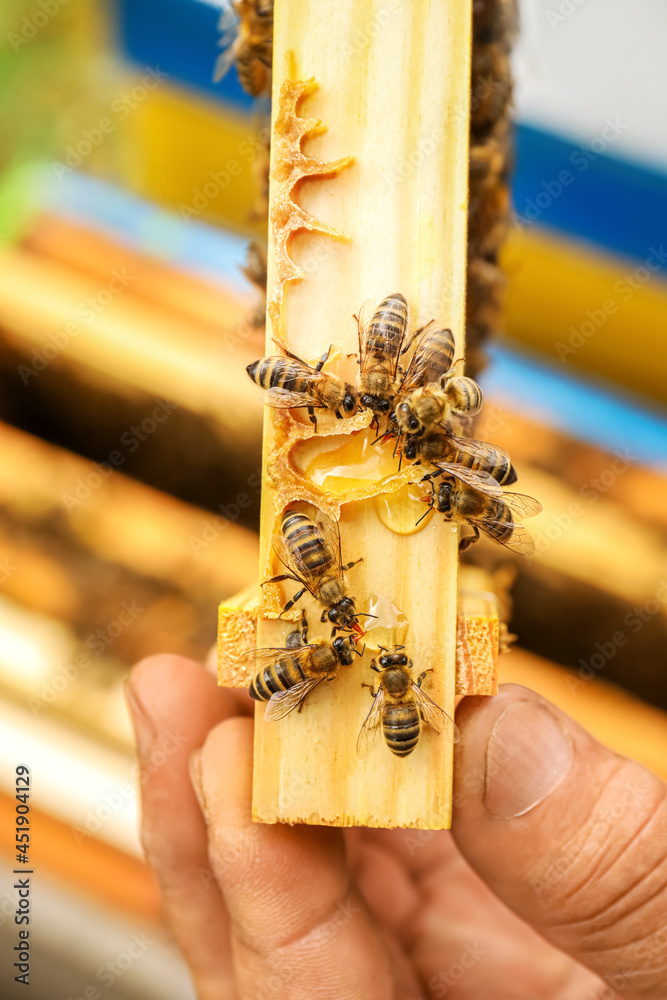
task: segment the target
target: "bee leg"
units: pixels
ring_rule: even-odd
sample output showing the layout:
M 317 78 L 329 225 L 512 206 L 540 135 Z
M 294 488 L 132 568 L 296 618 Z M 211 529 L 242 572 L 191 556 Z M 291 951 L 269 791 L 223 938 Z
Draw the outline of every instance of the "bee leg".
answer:
M 381 672 L 381 668 L 377 666 L 375 659 L 374 658 L 371 662 L 370 667 L 373 671 L 377 672 Z
M 421 688 L 421 685 L 423 680 L 427 673 L 432 671 L 434 669 L 432 668 L 426 668 L 419 676 L 417 682 L 417 687 Z
M 308 645 L 308 625 L 306 613 L 302 608 L 301 617 L 301 636 L 303 645 Z
M 360 562 L 363 561 L 363 557 L 362 557 L 357 560 L 353 561 L 346 565 L 341 567 L 341 571 L 346 571 L 350 569 L 355 565 Z
M 306 587 L 303 587 L 298 593 L 294 595 L 292 599 L 286 603 L 279 617 L 282 617 L 282 615 L 291 609 L 294 605 L 303 595 L 307 589 Z
M 479 529 L 475 526 L 471 525 L 473 529 L 474 535 L 465 536 L 459 543 L 459 552 L 463 552 L 473 544 L 478 541 L 480 537 L 479 533 Z
M 331 351 L 333 345 L 330 345 L 327 351 L 320 359 L 315 368 L 316 371 L 320 372 L 323 366 L 326 362 L 328 358 Z
M 338 409 L 334 411 L 337 418 L 339 419 L 343 419 L 342 415 Z
M 288 579 L 294 580 L 298 582 L 297 578 L 290 574 L 284 574 L 276 576 L 263 581 L 262 586 L 272 583 L 281 582 Z
M 374 689 L 372 684 L 369 684 L 365 682 L 362 682 L 361 686 L 363 687 L 367 687 L 370 689 L 371 697 L 375 698 L 377 694 L 377 693 Z

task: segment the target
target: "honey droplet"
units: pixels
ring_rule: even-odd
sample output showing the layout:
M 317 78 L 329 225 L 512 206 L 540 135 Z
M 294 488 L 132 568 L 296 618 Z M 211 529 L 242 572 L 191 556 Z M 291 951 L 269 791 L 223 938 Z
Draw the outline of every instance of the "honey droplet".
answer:
M 387 528 L 397 534 L 408 535 L 414 534 L 424 529 L 428 524 L 433 516 L 433 510 L 429 510 L 420 500 L 418 488 L 412 484 L 408 484 L 392 494 L 378 494 L 374 499 L 375 508 L 379 519 Z

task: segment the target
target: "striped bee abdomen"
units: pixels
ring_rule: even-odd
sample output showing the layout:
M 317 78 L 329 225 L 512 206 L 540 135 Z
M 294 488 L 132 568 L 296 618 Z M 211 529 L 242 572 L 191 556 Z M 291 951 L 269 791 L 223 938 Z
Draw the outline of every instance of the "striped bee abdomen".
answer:
M 367 338 L 367 354 L 374 356 L 378 361 L 386 362 L 394 362 L 400 350 L 407 323 L 408 310 L 405 298 L 399 293 L 386 298 L 381 302 L 373 316 Z
M 511 537 L 514 530 L 514 523 L 511 510 L 501 499 L 495 498 L 488 498 L 485 514 L 484 531 L 499 542 L 507 542 Z M 501 522 L 497 524 L 489 523 L 494 521 Z
M 268 701 L 274 693 L 287 690 L 306 679 L 297 659 L 288 653 L 279 656 L 276 661 L 259 672 L 251 684 L 249 691 L 251 697 L 256 700 Z
M 393 705 L 385 705 L 383 713 L 383 731 L 386 742 L 390 750 L 398 756 L 405 756 L 412 752 L 418 741 L 420 732 L 420 719 L 417 706 L 413 704 Z
M 500 485 L 508 485 L 514 483 L 517 478 L 517 474 L 507 453 L 501 449 L 484 442 L 474 441 L 467 442 L 465 438 L 458 442 L 452 442 L 452 456 L 451 460 L 473 470 L 482 470 L 488 472 Z
M 465 376 L 453 378 L 447 387 L 447 394 L 453 409 L 457 412 L 469 414 L 476 414 L 481 408 L 483 399 L 481 390 L 475 381 Z
M 281 529 L 289 553 L 297 553 L 299 561 L 303 563 L 311 575 L 318 577 L 335 568 L 334 556 L 327 545 L 322 533 L 315 523 L 305 514 L 288 512 L 283 519 Z
M 260 387 L 267 390 L 273 387 L 278 387 L 286 390 L 308 392 L 308 383 L 304 376 L 311 371 L 304 365 L 300 371 L 299 363 L 292 359 L 280 356 L 262 358 L 246 367 L 251 379 Z

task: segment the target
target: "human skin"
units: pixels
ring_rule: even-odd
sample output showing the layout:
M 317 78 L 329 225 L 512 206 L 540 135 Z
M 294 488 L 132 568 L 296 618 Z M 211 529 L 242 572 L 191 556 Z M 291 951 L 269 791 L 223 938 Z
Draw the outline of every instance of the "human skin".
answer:
M 146 855 L 160 883 L 165 921 L 189 965 L 199 1000 L 536 1000 L 663 1000 L 667 995 L 667 802 L 664 783 L 649 771 L 603 747 L 566 715 L 527 688 L 504 684 L 496 698 L 466 698 L 456 714 L 462 741 L 456 746 L 453 826 L 451 832 L 351 829 L 255 824 L 251 823 L 252 705 L 243 693 L 221 689 L 201 664 L 166 654 L 143 661 L 133 671 L 126 691 L 136 733 L 142 777 L 142 836 Z

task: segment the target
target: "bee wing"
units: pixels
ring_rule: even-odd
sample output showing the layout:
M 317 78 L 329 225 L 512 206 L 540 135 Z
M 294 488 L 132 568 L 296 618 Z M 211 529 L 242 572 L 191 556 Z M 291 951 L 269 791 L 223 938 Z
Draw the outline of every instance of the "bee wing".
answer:
M 459 731 L 452 718 L 413 682 L 412 690 L 422 717 L 425 722 L 439 734 L 444 733 L 449 742 L 455 743 L 459 742 Z
M 380 684 L 379 690 L 374 699 L 370 710 L 360 730 L 356 746 L 358 756 L 363 759 L 367 758 L 376 748 L 381 735 L 381 726 L 385 698 L 384 687 Z
M 263 400 L 266 405 L 278 408 L 285 408 L 306 407 L 321 408 L 320 404 L 309 395 L 307 393 L 291 391 L 280 387 L 274 386 L 267 390 L 263 395 Z
M 366 300 L 357 314 L 360 371 L 363 375 L 368 367 L 368 345 L 367 341 L 372 319 L 375 309 L 372 300 Z
M 340 530 L 337 522 L 327 517 L 320 512 L 316 518 L 316 524 L 321 530 L 327 545 L 334 557 L 339 577 L 343 577 L 342 566 L 342 557 L 340 535 Z
M 455 351 L 454 337 L 451 330 L 433 329 L 427 328 L 421 336 L 404 377 L 401 387 L 401 394 L 408 393 L 419 387 L 435 382 L 450 369 Z M 447 359 L 447 367 L 442 369 L 442 357 L 443 353 Z
M 285 691 L 274 693 L 267 704 L 264 717 L 267 722 L 277 721 L 283 718 L 299 706 L 310 692 L 324 680 L 324 676 L 310 677 Z
M 508 539 L 502 540 L 487 530 L 496 526 L 508 527 L 508 523 L 504 521 L 480 517 L 482 518 L 470 518 L 469 523 L 473 524 L 486 533 L 494 540 L 505 546 L 510 550 L 519 554 L 530 555 L 535 551 L 535 545 L 533 540 L 529 533 L 522 525 L 516 524 L 512 524 L 512 533 Z
M 503 500 L 513 513 L 521 517 L 530 517 L 535 516 L 542 512 L 543 508 L 540 502 L 531 497 L 525 495 L 512 493 L 503 493 Z
M 282 534 L 276 534 L 273 538 L 272 546 L 274 554 L 287 570 L 292 575 L 307 588 L 312 595 L 316 596 L 318 588 L 318 583 L 317 579 L 309 570 L 297 552 L 291 553 L 287 548 Z
M 314 644 L 308 644 L 292 648 L 286 647 L 268 647 L 256 649 L 250 649 L 244 654 L 244 658 L 250 661 L 259 672 L 266 666 L 276 662 L 280 656 L 288 654 L 298 662 L 304 661 L 308 659 L 310 650 L 314 648 Z
M 503 495 L 503 490 L 499 483 L 487 472 L 483 470 L 472 470 L 455 463 L 443 462 L 436 462 L 435 465 L 440 469 L 447 474 L 455 477 L 470 486 L 486 494 L 499 497 Z

